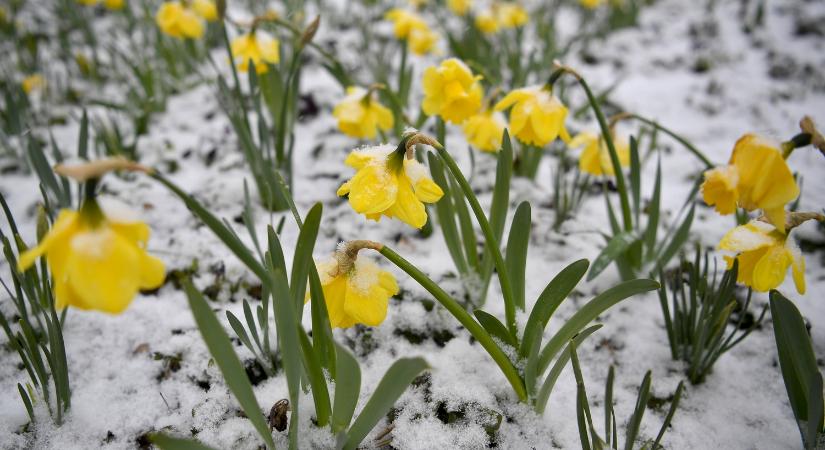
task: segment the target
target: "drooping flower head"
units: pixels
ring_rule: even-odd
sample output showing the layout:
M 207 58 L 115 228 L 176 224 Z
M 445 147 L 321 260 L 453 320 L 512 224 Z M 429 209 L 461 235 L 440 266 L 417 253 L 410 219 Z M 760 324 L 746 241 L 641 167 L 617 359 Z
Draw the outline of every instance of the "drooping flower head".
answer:
M 61 210 L 53 226 L 36 247 L 21 254 L 18 263 L 20 271 L 28 270 L 39 257 L 45 254 L 47 263 L 53 277 L 56 307 L 60 309 L 70 306 L 86 310 L 97 310 L 115 314 L 125 310 L 139 290 L 157 288 L 164 282 L 165 270 L 163 262 L 147 253 L 146 248 L 150 232 L 149 227 L 123 206 L 111 200 L 94 199 L 94 183 L 86 184 L 89 193 L 79 211 Z
M 780 232 L 784 232 L 785 211 L 784 206 L 799 196 L 799 188 L 777 144 L 753 134 L 748 134 L 737 140 L 728 165 L 709 170 L 705 174 L 705 181 L 701 187 L 703 198 L 707 204 L 713 205 L 721 215 L 734 213 L 736 205 L 749 211 L 761 209 L 770 221 Z
M 383 322 L 387 313 L 389 298 L 398 293 L 399 289 L 395 278 L 390 272 L 382 270 L 372 261 L 358 254 L 358 250 L 365 248 L 380 249 L 380 244 L 367 241 L 354 241 L 347 243 L 343 243 L 332 257 L 323 261 L 315 262 L 324 295 L 331 326 L 338 328 L 346 328 L 358 324 L 377 326 Z
M 255 64 L 256 72 L 260 74 L 268 72 L 268 64 L 278 64 L 280 60 L 279 45 L 279 41 L 266 32 L 259 30 L 254 30 L 251 32 L 237 37 L 232 41 L 231 48 L 233 56 L 236 60 L 236 65 L 239 71 L 244 72 L 248 70 L 250 61 Z
M 553 95 L 549 87 L 540 85 L 513 90 L 495 105 L 495 110 L 500 111 L 513 107 L 510 112 L 509 128 L 513 135 L 522 142 L 539 147 L 543 147 L 560 136 L 566 141 L 570 139 L 564 125 L 568 111 L 564 104 Z
M 411 157 L 407 158 L 407 146 L 413 142 L 413 138 L 420 135 L 414 133 L 405 135 L 398 147 L 387 145 L 375 146 L 352 151 L 344 163 L 357 170 L 355 176 L 340 187 L 336 193 L 340 196 L 348 195 L 349 202 L 354 210 L 372 220 L 379 221 L 382 216 L 398 219 L 416 228 L 423 227 L 427 219 L 424 203 L 435 203 L 444 195 L 442 189 L 432 180 L 426 167 Z
M 504 132 L 506 125 L 506 121 L 502 113 L 494 111 L 491 109 L 487 109 L 472 116 L 465 121 L 462 128 L 468 142 L 478 149 L 487 152 L 496 152 L 500 148 Z
M 176 38 L 186 38 L 197 39 L 203 36 L 204 30 L 204 25 L 201 18 L 198 15 L 188 4 L 184 4 L 179 1 L 167 1 L 162 4 L 158 10 L 155 17 L 156 22 L 163 33 Z
M 392 22 L 395 37 L 400 40 L 406 41 L 410 50 L 417 55 L 422 55 L 428 53 L 433 50 L 440 36 L 429 27 L 422 17 L 415 12 L 398 8 L 389 11 L 384 17 Z
M 480 82 L 481 76 L 474 76 L 471 70 L 461 61 L 455 58 L 445 59 L 438 67 L 428 67 L 423 73 L 423 82 L 424 98 L 422 104 L 423 111 L 429 115 L 439 115 L 446 121 L 458 124 L 479 111 L 481 107 L 483 92 Z
M 338 125 L 342 132 L 353 137 L 365 139 L 373 139 L 376 135 L 378 129 L 386 131 L 393 127 L 394 119 L 391 111 L 373 98 L 372 89 L 368 90 L 357 86 L 347 87 L 345 98 L 333 108 L 333 115 L 338 121 Z
M 607 145 L 600 134 L 589 132 L 582 132 L 573 137 L 567 145 L 571 148 L 577 148 L 582 147 L 583 149 L 579 159 L 579 171 L 598 176 L 606 175 L 614 177 L 615 173 L 612 163 Z M 614 136 L 614 144 L 621 167 L 627 167 L 630 163 L 630 154 L 629 145 L 627 141 L 623 139 L 616 139 Z
M 793 239 L 770 224 L 759 220 L 753 220 L 747 224 L 736 227 L 728 232 L 719 243 L 719 249 L 735 252 L 736 256 L 724 256 L 730 269 L 734 260 L 739 260 L 738 273 L 738 281 L 760 292 L 765 292 L 778 287 L 784 281 L 788 267 L 792 268 L 793 279 L 797 290 L 800 294 L 804 294 L 806 289 L 804 273 L 805 269 L 805 262 L 800 250 Z

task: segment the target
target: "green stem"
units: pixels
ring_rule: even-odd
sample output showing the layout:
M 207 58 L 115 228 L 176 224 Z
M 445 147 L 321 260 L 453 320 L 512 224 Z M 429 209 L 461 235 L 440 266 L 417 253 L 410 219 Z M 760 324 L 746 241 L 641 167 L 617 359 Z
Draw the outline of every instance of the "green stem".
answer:
M 507 356 L 478 322 L 455 300 L 451 297 L 426 275 L 413 265 L 388 247 L 384 246 L 380 251 L 387 259 L 405 272 L 422 286 L 462 324 L 468 331 L 482 346 L 496 363 L 512 386 L 520 401 L 527 402 L 527 395 L 524 383 L 517 370 Z
M 499 245 L 492 228 L 471 187 L 455 162 L 443 146 L 438 151 L 439 156 L 449 168 L 454 177 L 461 187 L 478 221 L 484 235 L 487 247 L 492 255 L 500 283 L 505 307 L 505 314 L 508 328 L 513 336 L 518 336 L 515 315 L 516 306 L 514 299 L 512 286 L 509 277 L 508 270 L 505 264 Z
M 632 113 L 628 113 L 623 116 L 637 120 L 655 128 L 665 133 L 684 146 L 689 151 L 695 155 L 707 168 L 713 168 L 715 165 L 699 150 L 683 137 L 654 121 Z

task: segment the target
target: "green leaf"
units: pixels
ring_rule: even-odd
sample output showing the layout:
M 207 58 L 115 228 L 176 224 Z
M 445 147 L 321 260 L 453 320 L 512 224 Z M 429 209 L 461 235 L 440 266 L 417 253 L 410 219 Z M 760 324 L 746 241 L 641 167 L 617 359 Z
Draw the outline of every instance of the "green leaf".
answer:
M 514 302 L 516 306 L 522 310 L 525 310 L 525 274 L 526 264 L 531 227 L 531 208 L 529 202 L 523 201 L 518 207 L 515 213 L 508 238 L 505 259 L 507 268 L 509 273 L 513 288 Z
M 812 383 L 815 383 L 814 378 L 820 375 L 812 345 L 803 317 L 793 303 L 776 290 L 771 290 L 770 295 L 770 307 L 774 325 L 775 338 L 781 371 L 793 412 L 798 423 L 808 422 L 809 416 L 810 403 L 822 403 L 822 391 L 819 392 L 818 399 L 810 399 Z
M 638 225 L 641 206 L 641 166 L 638 149 L 638 141 L 633 135 L 630 138 L 630 183 L 634 215 L 637 224 Z
M 311 209 L 307 215 L 301 228 L 296 245 L 292 266 L 292 271 L 290 289 L 291 294 L 296 306 L 296 314 L 300 316 L 305 302 L 306 286 L 308 279 L 309 266 L 314 264 L 312 256 L 317 235 L 319 229 L 322 212 L 322 204 L 316 203 Z
M 470 214 L 467 205 L 460 187 L 452 175 L 449 176 L 451 187 L 450 191 L 453 195 L 453 214 L 458 218 L 459 228 L 461 232 L 461 240 L 464 250 L 464 254 L 467 260 L 468 268 L 475 272 L 479 272 L 479 259 L 477 251 L 477 242 Z
M 336 362 L 335 345 L 322 286 L 314 262 L 309 271 L 309 281 L 311 305 L 311 311 L 313 338 L 313 346 L 320 356 L 322 365 L 326 367 L 332 377 L 336 377 Z
M 465 275 L 469 274 L 467 261 L 462 247 L 455 218 L 456 217 L 451 186 L 447 181 L 443 165 L 437 155 L 431 152 L 427 154 L 431 174 L 435 183 L 441 187 L 444 192 L 443 196 L 435 205 L 439 223 L 445 243 L 457 269 L 460 274 Z
M 250 339 L 245 329 L 242 324 L 232 312 L 226 310 L 226 316 L 231 328 L 232 328 L 236 335 L 247 348 L 254 353 L 256 353 Z
M 808 395 L 808 418 L 807 429 L 804 431 L 806 435 L 805 443 L 808 450 L 814 450 L 821 441 L 823 429 L 823 380 L 821 374 L 817 373 L 812 377 Z
M 521 346 L 520 353 L 524 358 L 530 353 L 535 334 L 540 336 L 555 311 L 573 290 L 587 271 L 589 264 L 588 259 L 582 259 L 567 266 L 552 279 L 537 299 L 526 324 Z
M 19 394 L 23 402 L 26 409 L 31 422 L 34 423 L 35 421 L 35 416 L 33 410 L 33 406 L 28 394 L 22 385 L 19 382 L 17 385 Z
M 594 261 L 587 276 L 587 282 L 593 279 L 597 276 L 613 262 L 618 257 L 628 249 L 636 240 L 633 234 L 629 232 L 620 232 L 611 238 Z
M 666 431 L 669 427 L 673 417 L 678 407 L 684 388 L 684 381 L 680 381 L 675 392 L 667 415 L 651 448 L 656 449 L 660 448 L 659 442 L 660 442 Z
M 188 439 L 172 437 L 167 435 L 158 433 L 150 435 L 150 441 L 162 450 L 214 450 L 213 448 L 205 445 L 197 441 Z
M 331 411 L 329 395 L 319 356 L 313 348 L 306 333 L 301 330 L 298 335 L 300 341 L 305 371 L 309 379 L 316 410 L 317 425 L 321 428 L 325 427 L 329 422 Z
M 509 199 L 510 181 L 512 177 L 513 159 L 513 153 L 511 141 L 509 135 L 509 131 L 505 129 L 502 139 L 502 145 L 498 155 L 496 174 L 496 179 L 493 191 L 492 200 L 490 210 L 490 222 L 497 240 L 500 241 L 502 237 L 504 229 L 505 221 L 509 207 Z
M 659 285 L 656 281 L 648 279 L 638 279 L 621 283 L 598 295 L 578 310 L 556 333 L 542 350 L 540 357 L 539 373 L 543 372 L 547 367 L 552 359 L 559 352 L 563 345 L 567 342 L 588 324 L 609 308 L 628 297 L 644 292 L 657 289 Z
M 646 245 L 646 252 L 651 255 L 655 254 L 656 246 L 656 241 L 659 222 L 661 197 L 661 160 L 659 159 L 657 163 L 657 169 L 654 187 L 654 191 L 649 205 L 647 226 L 644 232 L 644 238 Z
M 388 369 L 370 398 L 347 433 L 343 448 L 347 450 L 355 450 L 372 429 L 386 414 L 415 378 L 429 366 L 423 358 L 400 358 Z
M 88 130 L 89 126 L 89 122 L 87 112 L 84 107 L 82 114 L 82 118 L 81 118 L 79 135 L 78 140 L 78 157 L 85 160 L 88 160 L 88 138 L 89 134 Z
M 628 423 L 625 436 L 625 450 L 632 450 L 638 435 L 639 430 L 647 405 L 649 399 L 651 380 L 651 371 L 648 369 L 644 377 L 637 396 L 637 402 L 632 415 Z
M 571 355 L 571 347 L 569 343 L 568 345 L 556 361 L 547 376 L 535 400 L 535 409 L 537 413 L 542 414 L 545 409 L 555 383 L 570 359 Z M 576 347 L 580 346 L 584 340 L 596 331 L 602 328 L 603 324 L 595 324 L 583 330 L 575 336 L 572 340 Z
M 518 348 L 518 343 L 515 337 L 511 335 L 508 329 L 494 316 L 480 309 L 476 309 L 474 312 L 475 317 L 484 329 L 492 336 L 499 339 L 515 348 Z
M 183 286 L 188 298 L 193 315 L 210 353 L 217 364 L 229 388 L 265 443 L 271 447 L 276 448 L 269 429 L 265 421 L 260 407 L 256 399 L 250 382 L 242 364 L 233 350 L 231 341 L 222 326 L 202 295 L 192 284 L 190 280 L 183 280 Z
M 351 422 L 359 398 L 361 385 L 361 373 L 359 364 L 353 355 L 346 349 L 342 346 L 336 344 L 335 348 L 337 356 L 337 371 L 335 379 L 335 389 L 333 410 L 332 417 L 332 429 L 333 433 L 338 433 L 347 429 Z

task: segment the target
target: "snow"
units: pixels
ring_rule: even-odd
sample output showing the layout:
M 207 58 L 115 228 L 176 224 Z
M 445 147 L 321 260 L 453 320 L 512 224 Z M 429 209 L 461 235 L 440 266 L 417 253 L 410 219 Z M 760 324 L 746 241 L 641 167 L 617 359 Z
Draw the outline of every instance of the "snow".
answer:
M 713 10 L 682 0 L 660 0 L 643 11 L 638 28 L 625 30 L 589 47 L 590 58 L 573 57 L 562 62 L 579 70 L 596 92 L 618 83 L 610 98 L 618 107 L 658 121 L 689 139 L 715 163 L 727 162 L 736 139 L 752 131 L 780 141 L 795 135 L 799 118 L 808 113 L 824 127 L 825 80 L 817 68 L 825 66 L 825 39 L 798 31 L 799 18 L 825 16 L 825 3 L 781 0 L 766 3 L 765 24 L 749 34 L 742 31 L 738 2 L 717 2 Z M 15 385 L 29 380 L 0 336 L 0 448 L 87 449 L 134 449 L 145 433 L 160 430 L 196 438 L 217 448 L 256 449 L 260 443 L 251 424 L 243 418 L 208 353 L 188 309 L 185 295 L 170 282 L 152 295 L 140 295 L 121 316 L 70 310 L 64 331 L 73 394 L 71 411 L 62 427 L 53 427 L 42 404 L 33 432 L 20 432 L 28 420 Z M 520 404 L 496 365 L 462 327 L 417 284 L 397 268 L 374 256 L 379 267 L 396 275 L 402 294 L 391 301 L 386 321 L 380 327 L 335 330 L 336 340 L 354 349 L 363 370 L 358 412 L 395 358 L 422 355 L 432 368 L 422 383 L 409 389 L 396 403 L 392 445 L 399 450 L 431 448 L 480 448 L 490 441 L 485 429 L 494 413 L 504 416 L 496 437 L 498 448 L 579 448 L 575 414 L 576 388 L 570 368 L 563 371 L 542 417 Z M 663 444 L 669 448 L 799 448 L 800 440 L 777 363 L 770 320 L 717 362 L 704 385 L 688 386 Z M 368 221 L 334 193 L 354 172 L 342 163 L 350 150 L 362 144 L 339 134 L 330 110 L 343 93 L 329 76 L 316 65 L 304 69 L 303 92 L 312 94 L 322 113 L 297 123 L 294 166 L 296 203 L 302 214 L 318 201 L 325 207 L 315 255 L 328 255 L 341 240 L 370 239 L 390 246 L 449 291 L 462 289 L 439 231 L 427 238 L 397 220 Z M 252 247 L 244 227 L 232 221 L 241 214 L 244 180 L 255 188 L 227 120 L 220 111 L 214 87 L 203 83 L 170 98 L 166 112 L 155 117 L 139 146 L 142 164 L 156 167 L 235 227 L 242 240 Z M 581 345 L 580 357 L 594 417 L 603 417 L 603 385 L 610 363 L 616 367 L 616 412 L 620 430 L 633 410 L 638 386 L 648 368 L 653 371 L 653 395 L 667 398 L 683 378 L 684 364 L 672 361 L 655 292 L 625 300 L 598 319 L 605 326 Z M 255 283 L 252 274 L 164 188 L 141 175 L 105 178 L 105 192 L 136 209 L 153 230 L 147 249 L 173 269 L 185 269 L 198 260 L 197 288 L 216 287 L 216 299 L 209 302 L 228 331 L 224 310 L 240 315 L 242 299 L 258 305 L 241 286 Z M 526 277 L 528 309 L 554 274 L 576 259 L 595 258 L 604 242 L 599 233 L 609 230 L 602 195 L 588 197 L 576 217 L 552 231 L 552 158 L 544 158 L 536 183 L 515 178 L 510 192 L 513 206 L 526 199 L 533 205 L 533 225 Z M 821 250 L 805 254 L 808 295 L 798 295 L 789 276 L 780 288 L 811 322 L 815 353 L 825 355 L 824 259 Z M 661 135 L 665 221 L 677 213 L 703 165 L 676 143 Z M 1 174 L 0 190 L 8 200 L 27 243 L 34 242 L 38 190 L 36 176 L 18 171 Z M 820 211 L 825 203 L 822 154 L 808 148 L 795 151 L 788 163 L 804 177 L 801 210 Z M 618 274 L 611 267 L 591 283 L 581 283 L 549 323 L 545 340 L 588 299 L 618 282 Z M 713 248 L 735 222 L 697 204 L 692 237 Z M 309 393 L 300 399 L 301 444 L 306 448 L 331 448 L 335 438 L 311 425 L 315 406 Z M 266 236 L 266 225 L 287 216 L 281 237 L 288 265 L 299 233 L 289 212 L 269 213 L 253 202 L 258 237 Z M 472 182 L 485 209 L 489 206 L 496 165 L 491 156 L 477 152 Z M 256 384 L 255 395 L 264 411 L 288 394 L 282 374 Z M 360 55 L 350 46 L 358 33 L 325 28 L 324 17 L 316 41 L 338 40 L 341 59 L 358 62 Z M 448 126 L 447 147 L 469 178 L 471 163 L 459 127 Z M 60 147 L 72 153 L 78 134 L 79 111 L 72 110 L 67 125 L 52 128 Z M 640 432 L 643 437 L 655 437 L 666 410 L 648 410 Z M 493 279 L 484 309 L 500 318 L 505 315 L 499 288 Z M 414 69 L 412 100 L 420 97 L 420 72 L 437 59 L 411 59 Z M 822 230 L 809 221 L 792 235 L 822 243 Z M 644 197 L 648 199 L 656 168 L 652 158 L 643 168 Z M 571 112 L 585 103 L 581 91 L 568 87 L 564 95 Z M 595 128 L 593 117 L 569 118 L 570 131 Z M 574 33 L 575 15 L 565 9 L 558 19 L 563 32 Z M 363 443 L 368 449 L 389 423 L 383 420 Z M 439 420 L 438 410 L 462 413 L 452 424 Z M 621 135 L 637 132 L 637 124 L 622 121 L 618 126 Z M 254 357 L 244 346 L 234 348 L 244 362 Z M 757 312 L 767 300 L 759 293 L 752 308 Z M 7 314 L 12 306 L 0 293 L 0 308 Z M 709 62 L 709 70 L 694 71 L 698 60 Z M 286 445 L 286 433 L 275 433 L 279 448 Z M 169 358 L 179 358 L 177 371 L 167 366 Z M 0 264 L 0 277 L 7 281 L 7 266 Z M 227 70 L 223 52 L 215 59 Z M 306 307 L 304 327 L 312 326 Z M 379 25 L 374 32 L 392 31 Z M 339 4 L 330 11 L 347 11 Z

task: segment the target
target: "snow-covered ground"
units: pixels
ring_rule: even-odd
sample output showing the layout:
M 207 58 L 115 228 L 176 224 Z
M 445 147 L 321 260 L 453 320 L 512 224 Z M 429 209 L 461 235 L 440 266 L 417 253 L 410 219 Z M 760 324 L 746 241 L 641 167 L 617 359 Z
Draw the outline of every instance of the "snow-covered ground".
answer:
M 621 108 L 658 121 L 688 138 L 715 162 L 725 163 L 736 139 L 748 131 L 784 140 L 796 134 L 798 121 L 806 113 L 825 126 L 825 41 L 821 25 L 825 2 L 793 0 L 766 1 L 765 23 L 749 34 L 743 31 L 739 2 L 719 2 L 711 13 L 696 1 L 660 0 L 642 12 L 639 27 L 625 30 L 590 46 L 588 57 L 563 61 L 579 70 L 598 91 L 619 82 L 610 100 Z M 125 313 L 117 316 L 71 310 L 64 330 L 73 392 L 71 411 L 62 427 L 54 428 L 44 414 L 32 433 L 20 431 L 28 419 L 15 385 L 28 377 L 6 345 L 0 349 L 0 448 L 132 448 L 145 445 L 145 433 L 160 430 L 189 435 L 217 448 L 258 448 L 259 442 L 252 425 L 244 418 L 209 355 L 188 309 L 185 295 L 170 282 L 153 295 L 139 296 Z M 396 275 L 403 295 L 391 301 L 387 320 L 380 327 L 337 330 L 336 339 L 353 347 L 363 369 L 362 405 L 390 364 L 400 356 L 424 356 L 432 368 L 427 379 L 407 391 L 396 405 L 392 445 L 396 449 L 483 448 L 490 440 L 484 428 L 493 412 L 505 415 L 495 441 L 501 449 L 579 448 L 575 411 L 576 387 L 570 367 L 561 375 L 543 418 L 518 403 L 506 380 L 480 346 L 441 307 L 426 311 L 428 294 L 410 278 L 373 254 L 373 259 Z M 719 360 L 705 384 L 688 386 L 663 445 L 669 448 L 799 448 L 800 440 L 779 370 L 770 318 L 761 328 Z M 370 239 L 388 244 L 439 282 L 455 271 L 439 232 L 425 239 L 400 221 L 368 222 L 334 192 L 353 172 L 342 161 L 356 143 L 338 132 L 330 111 L 342 92 L 318 65 L 306 69 L 303 88 L 320 107 L 320 114 L 299 123 L 296 132 L 294 197 L 301 212 L 322 201 L 324 212 L 315 257 L 326 257 L 342 239 Z M 171 98 L 165 113 L 156 117 L 138 149 L 143 163 L 163 168 L 175 160 L 179 169 L 169 177 L 230 222 L 242 212 L 243 180 L 250 177 L 227 119 L 222 115 L 212 86 L 202 85 Z M 610 363 L 616 367 L 616 410 L 620 428 L 632 412 L 639 383 L 647 369 L 653 370 L 653 395 L 667 399 L 683 376 L 683 364 L 671 360 L 656 292 L 626 300 L 600 317 L 605 326 L 579 349 L 594 415 L 602 418 L 603 385 Z M 142 176 L 123 179 L 111 176 L 105 180 L 106 192 L 138 208 L 153 231 L 149 250 L 163 259 L 170 269 L 183 269 L 198 261 L 197 287 L 217 286 L 218 295 L 211 304 L 223 321 L 225 309 L 242 315 L 241 300 L 249 298 L 244 286 L 233 291 L 230 287 L 253 276 L 164 188 Z M 546 157 L 535 183 L 514 179 L 511 201 L 530 200 L 533 206 L 533 228 L 527 268 L 527 308 L 557 271 L 580 257 L 595 258 L 603 242 L 598 232 L 608 230 L 602 196 L 592 196 L 558 234 L 552 230 L 552 158 Z M 824 250 L 806 254 L 808 295 L 798 296 L 789 278 L 781 288 L 811 322 L 815 352 L 825 356 Z M 675 214 L 703 165 L 676 143 L 662 138 L 663 202 L 669 212 Z M 34 234 L 34 207 L 40 196 L 34 175 L 2 173 L 1 188 L 30 243 Z M 825 162 L 819 152 L 806 148 L 794 153 L 788 163 L 805 178 L 800 210 L 820 211 L 825 203 Z M 693 239 L 713 247 L 734 222 L 700 206 L 692 230 Z M 332 446 L 332 437 L 312 426 L 313 404 L 309 395 L 303 397 L 299 421 L 306 448 Z M 288 395 L 284 376 L 276 376 L 255 385 L 257 400 L 265 409 Z M 476 154 L 476 184 L 483 204 L 489 203 L 494 159 Z M 582 301 L 615 284 L 619 276 L 612 267 L 591 283 L 579 284 Z M 448 127 L 447 145 L 463 168 L 471 165 L 459 129 Z M 668 406 L 648 411 L 640 434 L 654 438 Z M 63 148 L 73 148 L 78 127 L 74 124 L 53 129 Z M 485 309 L 501 318 L 505 311 L 494 281 Z M 289 216 L 281 236 L 289 258 L 298 232 Z M 810 223 L 793 232 L 796 236 L 823 243 L 822 229 Z M 547 330 L 556 330 L 581 301 L 567 300 Z M 260 235 L 284 213 L 271 214 L 259 208 L 255 211 Z M 644 192 L 650 191 L 656 164 L 652 158 L 645 167 Z M 444 424 L 444 412 L 460 412 L 458 421 Z M 572 129 L 594 128 L 594 121 L 572 122 Z M 239 344 L 235 349 L 244 361 L 253 356 Z M 321 29 L 318 40 L 332 38 L 337 31 Z M 417 71 L 437 60 L 416 60 Z M 636 125 L 622 124 L 619 132 L 635 132 Z M 275 433 L 279 447 L 286 444 L 286 434 Z M 753 311 L 766 302 L 760 294 Z M 373 436 L 386 427 L 380 423 Z

